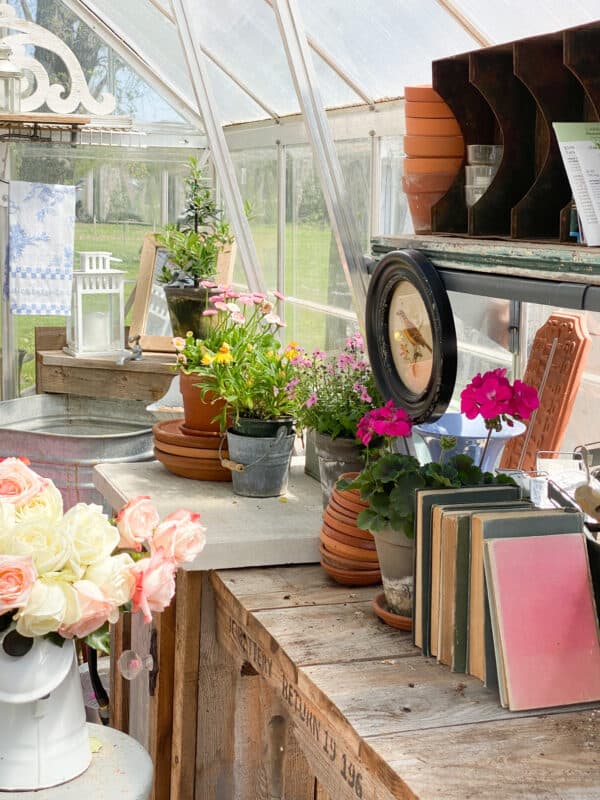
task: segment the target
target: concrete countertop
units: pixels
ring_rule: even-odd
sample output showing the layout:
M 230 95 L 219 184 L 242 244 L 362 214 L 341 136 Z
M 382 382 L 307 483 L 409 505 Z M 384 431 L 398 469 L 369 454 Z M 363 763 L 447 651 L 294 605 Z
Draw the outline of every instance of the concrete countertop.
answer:
M 94 485 L 113 509 L 117 510 L 136 495 L 150 495 L 161 517 L 180 508 L 187 508 L 200 514 L 202 523 L 207 527 L 207 544 L 195 561 L 185 567 L 191 570 L 222 569 L 255 566 L 313 563 L 319 562 L 319 540 L 322 516 L 321 488 L 318 482 L 305 474 L 303 458 L 293 457 L 287 494 L 279 498 L 251 498 L 234 495 L 231 483 L 190 480 L 170 474 L 158 461 L 125 463 L 102 463 L 94 468 Z

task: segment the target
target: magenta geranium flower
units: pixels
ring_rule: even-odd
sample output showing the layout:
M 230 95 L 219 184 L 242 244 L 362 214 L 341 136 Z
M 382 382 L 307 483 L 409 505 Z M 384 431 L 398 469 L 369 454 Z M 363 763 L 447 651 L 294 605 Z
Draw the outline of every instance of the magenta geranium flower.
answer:
M 506 376 L 506 369 L 498 368 L 482 374 L 477 374 L 461 393 L 461 402 L 460 411 L 469 419 L 475 419 L 478 415 L 483 418 L 488 429 L 500 430 L 504 419 L 510 427 L 513 423 L 513 419 L 528 419 L 539 404 L 538 394 L 535 388 L 517 379 L 512 386 Z
M 410 436 L 412 429 L 412 423 L 404 409 L 397 408 L 391 399 L 385 406 L 370 411 L 361 418 L 357 427 L 357 438 L 367 447 L 375 436 L 390 438 Z
M 539 405 L 539 399 L 537 391 L 535 388 L 517 379 L 513 385 L 513 392 L 511 414 L 518 419 L 527 420 Z

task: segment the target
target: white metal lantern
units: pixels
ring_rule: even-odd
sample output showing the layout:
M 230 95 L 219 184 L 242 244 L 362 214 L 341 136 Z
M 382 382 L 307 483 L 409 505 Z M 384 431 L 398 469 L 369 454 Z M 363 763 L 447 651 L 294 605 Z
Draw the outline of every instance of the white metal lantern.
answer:
M 75 356 L 121 354 L 124 349 L 124 271 L 111 269 L 111 262 L 121 260 L 112 257 L 110 252 L 85 251 L 80 253 L 80 271 L 73 271 L 73 281 L 71 314 L 67 322 L 67 345 L 64 349 L 68 353 Z
M 8 45 L 0 43 L 0 112 L 18 113 L 20 111 L 21 99 L 21 82 L 23 75 L 22 70 L 15 64 L 11 60 L 12 50 Z

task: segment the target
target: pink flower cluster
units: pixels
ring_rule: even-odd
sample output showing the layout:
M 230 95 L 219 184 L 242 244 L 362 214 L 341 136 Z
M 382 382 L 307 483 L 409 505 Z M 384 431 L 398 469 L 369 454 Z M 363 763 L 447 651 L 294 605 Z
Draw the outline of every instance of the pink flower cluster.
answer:
M 473 419 L 480 415 L 484 419 L 487 429 L 501 430 L 502 419 L 511 427 L 514 419 L 521 420 L 527 420 L 539 405 L 538 391 L 533 387 L 517 379 L 511 384 L 506 376 L 506 369 L 499 368 L 482 374 L 477 374 L 461 393 L 461 412 L 469 419 Z
M 135 497 L 118 513 L 115 527 L 99 505 L 78 503 L 63 514 L 62 496 L 52 481 L 41 477 L 29 467 L 26 459 L 8 458 L 0 461 L 0 616 L 10 613 L 21 635 L 33 637 L 55 632 L 65 638 L 86 637 L 109 621 L 116 622 L 122 607 L 131 601 L 134 611 L 141 611 L 146 622 L 151 621 L 151 612 L 160 612 L 170 603 L 175 591 L 175 573 L 179 566 L 194 559 L 204 546 L 206 529 L 200 523 L 199 514 L 188 510 L 177 510 L 161 520 L 148 496 Z M 137 559 L 117 548 L 140 553 Z
M 374 409 L 363 416 L 359 422 L 357 429 L 357 438 L 367 447 L 374 437 L 385 437 L 389 438 L 410 436 L 412 428 L 412 423 L 406 412 L 402 409 L 395 406 L 394 402 L 390 400 L 382 407 Z

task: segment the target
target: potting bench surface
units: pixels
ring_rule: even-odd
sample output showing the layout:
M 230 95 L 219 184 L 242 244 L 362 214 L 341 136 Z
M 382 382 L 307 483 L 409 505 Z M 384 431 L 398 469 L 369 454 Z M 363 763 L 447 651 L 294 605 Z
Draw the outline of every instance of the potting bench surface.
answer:
M 316 563 L 321 515 L 319 483 L 303 476 L 300 465 L 293 467 L 288 502 L 233 497 L 230 485 L 191 481 L 168 474 L 157 462 L 96 466 L 96 485 L 115 509 L 136 494 L 152 494 L 162 515 L 183 504 L 201 513 L 208 530 L 208 545 L 191 571 L 178 572 L 176 601 L 147 627 L 137 615 L 122 617 L 114 635 L 112 660 L 125 648 L 154 653 L 155 671 L 129 684 L 112 668 L 112 724 L 131 733 L 150 750 L 155 770 L 153 800 L 356 800 L 418 799 L 441 800 L 544 798 L 555 800 L 597 800 L 600 796 L 600 709 L 594 707 L 553 709 L 546 712 L 512 713 L 500 708 L 497 695 L 469 676 L 454 674 L 413 647 L 410 635 L 386 626 L 371 612 L 371 600 L 381 587 L 345 588 L 333 583 Z M 267 552 L 272 564 L 314 562 L 308 565 L 255 567 Z
M 350 589 L 332 585 L 317 566 L 301 567 L 220 571 L 211 575 L 217 607 L 217 639 L 234 658 L 252 667 L 272 691 L 272 705 L 263 711 L 263 730 L 269 727 L 265 714 L 279 714 L 293 724 L 293 733 L 322 789 L 334 800 L 417 797 L 426 800 L 480 798 L 571 798 L 578 800 L 600 797 L 600 710 L 591 706 L 542 712 L 514 713 L 500 708 L 497 695 L 470 676 L 452 673 L 413 647 L 410 635 L 390 628 L 375 618 L 370 603 L 378 587 Z M 257 749 L 263 747 L 258 721 L 252 732 Z

